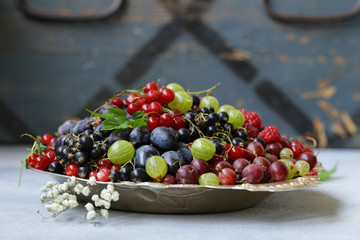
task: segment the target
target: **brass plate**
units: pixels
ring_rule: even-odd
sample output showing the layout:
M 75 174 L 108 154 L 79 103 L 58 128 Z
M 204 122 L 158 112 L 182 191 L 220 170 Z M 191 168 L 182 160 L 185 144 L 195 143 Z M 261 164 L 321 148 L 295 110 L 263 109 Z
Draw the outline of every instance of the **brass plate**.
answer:
M 307 176 L 293 179 L 289 181 L 263 184 L 250 184 L 246 183 L 238 185 L 226 186 L 220 186 L 186 185 L 181 184 L 167 185 L 159 183 L 148 182 L 140 183 L 127 182 L 113 183 L 115 190 L 119 192 L 120 196 L 119 200 L 111 203 L 111 208 L 119 210 L 138 212 L 155 213 L 180 214 L 212 213 L 238 210 L 254 206 L 255 205 L 273 193 L 280 192 L 297 190 L 316 186 L 320 183 L 318 176 Z M 43 171 L 35 170 L 35 171 L 48 174 L 55 180 L 60 183 L 64 182 L 70 177 L 63 175 L 55 174 Z M 100 193 L 109 183 L 99 182 L 96 185 L 91 187 L 91 195 Z M 82 201 L 91 202 L 91 197 L 87 197 L 80 195 L 77 197 Z M 78 178 L 79 183 L 86 185 L 87 180 Z M 318 164 L 317 168 L 322 165 Z

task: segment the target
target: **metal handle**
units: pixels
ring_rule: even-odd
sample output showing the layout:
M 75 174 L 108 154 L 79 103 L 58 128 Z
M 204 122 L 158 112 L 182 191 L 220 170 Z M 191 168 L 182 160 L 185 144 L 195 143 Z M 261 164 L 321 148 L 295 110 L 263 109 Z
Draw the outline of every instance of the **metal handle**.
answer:
M 283 23 L 294 24 L 333 24 L 342 23 L 353 19 L 359 15 L 360 15 L 360 0 L 357 1 L 357 3 L 353 9 L 349 12 L 344 14 L 332 16 L 301 16 L 303 15 L 292 16 L 285 14 L 277 13 L 272 7 L 271 1 L 269 0 L 262 0 L 263 5 L 266 12 L 271 18 L 278 21 Z
M 84 11 L 79 14 L 71 14 L 70 12 L 62 10 L 54 11 L 48 11 L 41 9 L 35 9 L 30 7 L 26 0 L 17 0 L 17 5 L 19 9 L 25 16 L 36 19 L 40 20 L 63 21 L 90 21 L 99 20 L 110 16 L 118 10 L 122 4 L 123 0 L 113 0 L 109 7 L 101 11 L 97 11 L 93 9 L 88 9 Z

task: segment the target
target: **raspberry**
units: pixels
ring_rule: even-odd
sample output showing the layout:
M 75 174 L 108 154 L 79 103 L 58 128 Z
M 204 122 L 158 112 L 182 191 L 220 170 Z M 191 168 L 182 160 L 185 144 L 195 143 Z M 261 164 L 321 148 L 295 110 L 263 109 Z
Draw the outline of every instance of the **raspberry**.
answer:
M 263 139 L 264 139 L 265 143 L 268 144 L 274 142 L 280 142 L 281 140 L 281 136 L 279 130 L 274 126 L 268 126 L 258 134 L 258 138 L 259 137 Z
M 246 124 L 251 125 L 257 128 L 261 128 L 260 127 L 262 124 L 262 120 L 256 112 L 249 112 L 245 113 L 245 123 L 248 123 Z
M 246 131 L 248 135 L 248 137 L 252 138 L 256 138 L 258 136 L 259 130 L 255 127 L 251 125 L 246 125 Z

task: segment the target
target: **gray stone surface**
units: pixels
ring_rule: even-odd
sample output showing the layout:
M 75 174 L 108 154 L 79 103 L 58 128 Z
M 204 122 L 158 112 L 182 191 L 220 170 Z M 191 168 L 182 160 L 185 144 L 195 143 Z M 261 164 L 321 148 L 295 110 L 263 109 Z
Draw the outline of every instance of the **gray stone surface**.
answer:
M 82 208 L 77 208 L 64 213 L 55 218 L 47 218 L 49 215 L 41 204 L 39 198 L 42 193 L 40 187 L 50 180 L 49 176 L 40 174 L 30 170 L 24 170 L 20 188 L 18 184 L 21 162 L 26 156 L 26 146 L 0 146 L 0 160 L 1 164 L 0 185 L 0 239 L 4 240 L 11 239 L 144 239 L 358 239 L 360 222 L 360 212 L 358 184 L 359 158 L 360 150 L 327 149 L 320 152 L 319 157 L 325 168 L 330 169 L 338 162 L 338 170 L 329 181 L 324 182 L 319 187 L 289 192 L 275 193 L 256 206 L 251 208 L 232 212 L 215 214 L 181 215 L 145 214 L 131 212 L 111 211 L 108 219 L 98 221 L 94 224 L 81 217 L 87 212 Z M 36 210 L 40 210 L 40 214 L 36 214 Z

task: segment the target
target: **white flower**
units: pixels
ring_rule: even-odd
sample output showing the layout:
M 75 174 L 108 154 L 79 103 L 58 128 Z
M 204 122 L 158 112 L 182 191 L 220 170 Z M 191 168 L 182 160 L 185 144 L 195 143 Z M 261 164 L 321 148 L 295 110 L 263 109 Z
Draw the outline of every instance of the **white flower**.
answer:
M 63 192 L 66 192 L 68 190 L 68 186 L 66 184 L 62 184 L 59 186 L 59 190 Z
M 84 185 L 78 184 L 77 184 L 74 189 L 74 191 L 78 194 L 80 194 L 84 187 L 82 186 Z
M 75 176 L 72 176 L 70 179 L 70 183 L 73 187 L 76 183 L 76 181 L 77 181 Z
M 85 196 L 89 196 L 90 192 L 90 189 L 87 185 L 84 189 L 83 187 L 82 194 Z
M 111 193 L 113 193 L 115 190 L 113 185 L 112 184 L 108 184 L 107 187 L 108 191 Z
M 69 200 L 65 200 L 67 199 L 64 200 L 61 202 L 63 206 L 68 207 L 70 206 Z
M 91 200 L 95 202 L 99 200 L 99 196 L 96 194 L 92 196 Z
M 47 205 L 46 203 L 45 208 L 47 211 L 51 211 L 52 209 L 50 205 L 48 203 Z
M 105 218 L 108 218 L 109 217 L 109 213 L 108 210 L 104 209 L 101 209 L 100 211 L 101 215 Z
M 43 194 L 40 198 L 41 203 L 43 203 L 47 201 L 47 195 L 45 194 Z
M 69 204 L 70 208 L 74 208 L 78 206 L 79 206 L 78 202 L 73 200 L 69 200 Z
M 87 215 L 87 220 L 93 220 L 96 216 L 97 215 L 95 211 L 96 210 L 92 210 L 88 212 Z
M 61 204 L 64 200 L 65 199 L 63 195 L 57 195 L 53 200 L 54 204 L 55 203 Z
M 106 201 L 103 201 L 103 206 L 107 209 L 109 209 L 111 205 L 110 202 Z
M 75 201 L 77 201 L 77 197 L 76 196 L 72 194 L 68 194 L 67 199 Z
M 39 189 L 42 189 L 40 190 L 44 192 L 48 189 L 46 185 L 44 186 L 43 186 Z
M 110 191 L 106 190 L 108 189 L 104 189 L 101 191 L 101 195 L 100 195 L 102 199 L 106 200 L 107 201 L 111 201 L 111 195 Z
M 118 201 L 119 199 L 119 193 L 116 191 L 115 190 L 112 194 L 111 199 L 114 201 Z
M 58 212 L 62 212 L 66 209 L 65 207 L 61 205 L 56 203 L 52 203 L 50 206 L 53 211 Z
M 46 188 L 51 188 L 56 184 L 52 183 L 54 182 L 48 181 L 46 185 Z
M 90 177 L 90 178 L 88 182 L 88 184 L 92 186 L 95 185 L 96 185 L 96 180 L 95 176 L 94 176 Z
M 89 211 L 94 210 L 94 207 L 92 203 L 87 203 L 85 206 L 86 210 Z

